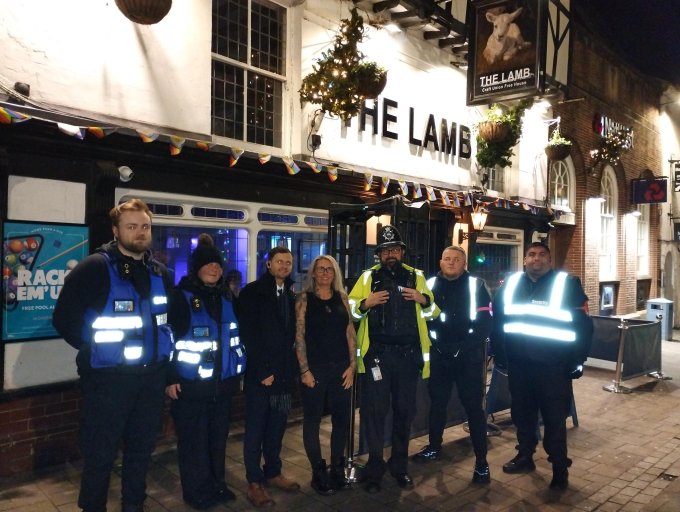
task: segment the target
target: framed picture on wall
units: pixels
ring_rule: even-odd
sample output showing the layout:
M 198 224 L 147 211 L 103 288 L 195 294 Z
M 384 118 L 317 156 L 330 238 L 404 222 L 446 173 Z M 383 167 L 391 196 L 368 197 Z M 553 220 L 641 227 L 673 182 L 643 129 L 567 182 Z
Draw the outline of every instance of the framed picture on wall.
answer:
M 57 338 L 58 334 L 52 325 L 52 317 L 57 298 L 64 283 L 64 279 L 77 263 L 88 255 L 89 248 L 88 227 L 81 225 L 45 223 L 41 222 L 4 222 L 2 254 L 3 267 L 2 312 L 2 340 L 8 342 L 52 338 Z
M 603 285 L 601 293 L 601 309 L 614 309 L 614 285 Z

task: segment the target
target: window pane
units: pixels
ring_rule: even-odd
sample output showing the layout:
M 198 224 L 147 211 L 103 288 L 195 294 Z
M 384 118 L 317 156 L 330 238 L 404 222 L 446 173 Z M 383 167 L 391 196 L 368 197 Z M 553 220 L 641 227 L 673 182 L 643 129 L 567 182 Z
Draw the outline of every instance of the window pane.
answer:
M 247 59 L 248 29 L 248 0 L 213 0 L 213 9 L 212 52 L 246 63 Z
M 248 77 L 247 100 L 247 116 L 248 132 L 247 141 L 277 147 L 281 145 L 282 114 L 281 110 L 282 100 L 282 86 L 281 82 L 250 71 Z
M 284 48 L 283 41 L 283 28 L 285 24 L 285 9 L 273 4 L 252 2 L 252 40 L 251 65 L 281 75 L 285 75 L 285 70 L 282 57 Z
M 551 168 L 551 181 L 550 200 L 552 205 L 560 207 L 570 208 L 569 200 L 570 196 L 570 177 L 567 165 L 564 161 L 557 161 L 552 163 Z
M 212 100 L 212 132 L 216 135 L 228 137 L 242 140 L 244 135 L 243 119 L 244 103 L 244 71 L 233 66 L 213 61 Z

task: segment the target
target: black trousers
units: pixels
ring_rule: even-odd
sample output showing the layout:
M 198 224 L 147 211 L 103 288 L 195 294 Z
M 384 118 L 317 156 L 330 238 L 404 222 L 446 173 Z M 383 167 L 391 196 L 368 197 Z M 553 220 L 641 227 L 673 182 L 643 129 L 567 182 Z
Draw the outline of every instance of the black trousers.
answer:
M 165 369 L 161 367 L 151 373 L 141 374 L 107 373 L 92 373 L 81 376 L 82 397 L 80 442 L 83 458 L 83 468 L 78 506 L 89 512 L 105 512 L 111 471 L 116 457 L 120 441 L 123 440 L 122 500 L 125 505 L 137 505 L 144 502 L 146 495 L 146 474 L 160 428 L 164 403 Z
M 428 384 L 429 395 L 431 402 L 429 417 L 429 444 L 434 448 L 441 448 L 447 413 L 447 406 L 455 383 L 460 400 L 467 416 L 470 436 L 475 454 L 477 458 L 485 458 L 487 453 L 487 429 L 486 416 L 482 406 L 485 387 L 483 371 L 484 367 L 485 349 L 483 345 L 478 347 L 461 350 L 455 358 L 453 354 L 440 353 L 434 345 L 431 350 L 430 377 Z
M 220 396 L 216 399 L 183 398 L 181 392 L 179 399 L 172 402 L 171 411 L 176 428 L 178 460 L 184 500 L 191 501 L 205 500 L 224 484 L 226 447 L 229 431 L 231 395 Z
M 570 467 L 571 462 L 567 455 L 567 441 L 566 422 L 573 398 L 572 380 L 567 374 L 566 368 L 561 365 L 550 365 L 526 362 L 520 363 L 509 361 L 508 368 L 509 387 L 511 395 L 511 417 L 517 429 L 518 449 L 520 455 L 532 455 L 538 442 L 536 429 L 539 410 L 543 419 L 544 427 L 543 446 L 548 455 L 548 459 L 555 467 L 562 468 Z
M 270 404 L 270 395 L 266 387 L 258 382 L 247 382 L 245 387 L 246 405 L 246 416 L 244 440 L 244 463 L 246 470 L 246 478 L 249 483 L 262 483 L 281 474 L 282 462 L 280 456 L 283 438 L 287 424 L 288 412 L 274 407 Z M 260 465 L 264 457 L 264 466 Z
M 343 363 L 328 363 L 324 364 L 310 365 L 310 369 L 317 382 L 313 389 L 301 384 L 301 399 L 304 413 L 303 426 L 303 441 L 306 453 L 312 468 L 315 468 L 319 461 L 323 458 L 319 438 L 320 425 L 326 401 L 330 407 L 332 428 L 331 437 L 331 464 L 337 464 L 344 456 L 344 452 L 349 430 L 350 415 L 351 389 L 344 389 L 342 385 L 342 375 L 349 365 Z
M 383 351 L 371 349 L 364 361 L 366 371 L 362 375 L 361 388 L 360 420 L 365 432 L 369 455 L 368 461 L 363 473 L 367 480 L 379 481 L 385 473 L 386 468 L 383 456 L 385 441 L 385 422 L 391 404 L 393 419 L 391 442 L 391 456 L 388 462 L 390 473 L 394 475 L 401 475 L 407 473 L 408 459 L 408 448 L 411 424 L 416 412 L 416 393 L 418 380 L 421 376 L 420 362 L 422 358 L 419 345 L 414 348 L 396 350 L 388 349 Z M 375 380 L 373 370 L 378 365 L 382 379 Z

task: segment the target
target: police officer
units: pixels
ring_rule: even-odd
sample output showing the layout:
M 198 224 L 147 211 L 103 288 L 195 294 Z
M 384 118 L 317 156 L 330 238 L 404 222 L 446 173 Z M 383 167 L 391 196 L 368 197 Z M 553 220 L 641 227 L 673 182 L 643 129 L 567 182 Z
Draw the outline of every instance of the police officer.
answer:
M 431 359 L 431 371 L 428 387 L 431 403 L 429 417 L 429 444 L 413 457 L 414 462 L 428 462 L 440 458 L 443 433 L 446 422 L 446 411 L 454 382 L 468 419 L 469 431 L 476 458 L 473 479 L 473 483 L 490 483 L 490 473 L 487 461 L 486 418 L 482 405 L 485 388 L 484 368 L 485 370 L 486 341 L 491 331 L 491 312 L 490 297 L 483 280 L 471 276 L 466 269 L 467 260 L 465 251 L 460 247 L 452 246 L 444 249 L 440 262 L 440 273 L 427 281 L 434 294 L 435 302 L 441 311 L 438 317 L 430 322 L 430 337 L 432 342 Z
M 563 491 L 568 485 L 568 468 L 572 462 L 567 456 L 567 441 L 566 422 L 573 398 L 572 379 L 582 376 L 582 365 L 589 352 L 593 327 L 588 312 L 587 299 L 579 279 L 553 270 L 549 247 L 536 241 L 527 248 L 524 260 L 525 271 L 513 274 L 505 281 L 497 293 L 493 304 L 494 322 L 491 339 L 497 365 L 501 368 L 507 366 L 511 403 L 511 415 L 517 430 L 518 454 L 502 467 L 505 473 L 523 473 L 535 470 L 533 455 L 537 442 L 537 424 L 539 410 L 544 423 L 543 446 L 553 467 L 553 477 L 549 487 Z
M 225 460 L 232 396 L 238 385 L 238 376 L 245 371 L 245 351 L 240 342 L 238 328 L 229 293 L 223 281 L 223 257 L 210 236 L 204 233 L 199 236 L 198 244 L 191 257 L 191 272 L 181 280 L 174 292 L 170 316 L 176 340 L 171 369 L 171 383 L 166 389 L 166 394 L 173 400 L 171 410 L 176 429 L 179 467 L 184 501 L 196 509 L 206 509 L 218 502 L 226 502 L 236 498 L 225 482 Z
M 78 505 L 87 512 L 105 512 L 110 474 L 117 453 L 119 441 L 123 441 L 122 512 L 139 512 L 144 509 L 146 472 L 160 427 L 163 410 L 167 363 L 172 349 L 172 333 L 167 321 L 168 293 L 172 286 L 165 267 L 151 256 L 151 213 L 144 201 L 133 199 L 117 206 L 110 211 L 114 241 L 104 245 L 77 265 L 66 278 L 55 308 L 53 319 L 54 326 L 69 344 L 78 350 L 77 365 L 81 381 L 82 401 L 81 448 L 84 461 Z
M 363 272 L 349 295 L 354 319 L 360 322 L 357 335 L 358 359 L 358 370 L 361 375 L 361 424 L 365 428 L 369 457 L 364 472 L 365 490 L 370 493 L 379 492 L 381 480 L 386 468 L 383 458 L 385 420 L 390 402 L 393 410 L 392 451 L 388 464 L 390 472 L 401 488 L 413 488 L 413 482 L 407 471 L 410 428 L 416 409 L 416 393 L 418 377 L 428 378 L 430 343 L 425 320 L 438 311 L 422 272 L 402 263 L 405 246 L 398 231 L 390 224 L 378 230 L 376 251 L 381 263 Z

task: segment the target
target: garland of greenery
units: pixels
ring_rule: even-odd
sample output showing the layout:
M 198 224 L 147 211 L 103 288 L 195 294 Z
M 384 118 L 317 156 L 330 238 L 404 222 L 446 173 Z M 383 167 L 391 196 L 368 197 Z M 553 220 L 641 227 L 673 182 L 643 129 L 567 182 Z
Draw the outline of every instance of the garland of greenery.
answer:
M 477 149 L 476 158 L 479 165 L 483 168 L 492 168 L 496 165 L 503 167 L 511 166 L 511 157 L 514 155 L 513 148 L 518 142 L 521 135 L 522 125 L 522 118 L 525 110 L 531 107 L 533 101 L 529 99 L 520 100 L 519 104 L 503 113 L 499 106 L 494 104 L 490 108 L 483 122 L 494 122 L 508 125 L 508 135 L 503 139 L 496 141 L 485 141 L 478 133 L 476 137 L 477 143 Z
M 620 160 L 621 153 L 625 150 L 629 150 L 632 144 L 631 132 L 631 128 L 623 128 L 602 138 L 600 142 L 600 148 L 589 152 L 594 159 L 593 166 L 601 162 L 607 162 L 613 164 L 617 164 Z
M 374 62 L 364 61 L 364 54 L 357 49 L 364 36 L 364 23 L 356 8 L 351 10 L 351 19 L 343 19 L 338 33 L 335 37 L 333 47 L 322 55 L 313 66 L 313 71 L 304 78 L 299 92 L 302 105 L 306 102 L 321 105 L 321 110 L 338 116 L 346 122 L 360 112 L 365 98 L 369 97 L 362 85 L 384 81 L 386 77 L 386 71 Z

